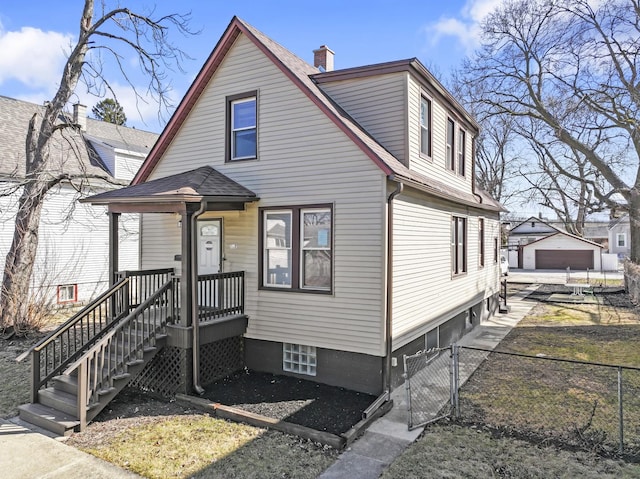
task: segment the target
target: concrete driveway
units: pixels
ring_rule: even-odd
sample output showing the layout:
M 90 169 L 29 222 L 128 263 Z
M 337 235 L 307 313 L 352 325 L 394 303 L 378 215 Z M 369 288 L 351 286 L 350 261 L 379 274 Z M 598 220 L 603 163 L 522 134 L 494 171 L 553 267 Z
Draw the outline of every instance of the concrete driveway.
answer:
M 532 270 L 510 269 L 507 279 L 509 283 L 528 283 L 551 284 L 563 284 L 567 283 L 567 272 L 564 270 Z M 606 280 L 612 279 L 623 280 L 623 272 L 575 271 L 571 270 L 570 275 L 571 279 L 569 282 L 579 279 L 583 279 L 596 280 L 606 284 Z

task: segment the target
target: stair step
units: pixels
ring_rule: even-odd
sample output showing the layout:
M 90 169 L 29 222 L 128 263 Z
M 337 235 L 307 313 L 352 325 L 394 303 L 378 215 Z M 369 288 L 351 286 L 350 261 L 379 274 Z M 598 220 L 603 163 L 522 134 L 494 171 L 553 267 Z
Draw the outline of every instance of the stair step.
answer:
M 75 393 L 72 394 L 64 391 L 56 390 L 52 387 L 48 388 L 42 389 L 38 392 L 38 399 L 40 404 L 62 412 L 70 416 L 75 416 L 77 409 L 77 397 Z
M 52 432 L 61 436 L 66 436 L 71 434 L 74 430 L 80 426 L 80 421 L 74 416 L 66 414 L 56 409 L 45 406 L 41 404 L 26 404 L 18 407 L 20 419 Z

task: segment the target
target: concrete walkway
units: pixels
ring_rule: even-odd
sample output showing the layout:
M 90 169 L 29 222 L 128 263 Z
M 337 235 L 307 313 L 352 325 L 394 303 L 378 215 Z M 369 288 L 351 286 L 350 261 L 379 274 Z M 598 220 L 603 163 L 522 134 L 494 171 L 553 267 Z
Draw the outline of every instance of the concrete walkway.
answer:
M 36 478 L 49 479 L 96 479 L 137 478 L 141 477 L 136 475 L 65 444 L 47 435 L 25 427 L 17 423 L 0 420 L 0 476 L 15 479 L 32 479 Z
M 422 434 L 424 426 L 408 431 L 408 417 L 406 391 L 402 386 L 395 389 L 391 395 L 394 405 L 391 411 L 373 423 L 362 436 L 340 455 L 337 461 L 320 475 L 318 479 L 377 479 L 388 466 L 413 442 Z M 539 284 L 532 284 L 507 300 L 511 310 L 508 314 L 497 314 L 492 318 L 477 327 L 458 342 L 459 345 L 489 349 L 494 349 L 509 332 L 532 308 L 536 303 L 525 299 L 528 294 L 538 288 Z M 448 392 L 443 397 L 441 403 L 434 405 L 434 411 L 430 412 L 434 417 L 448 399 Z M 448 362 L 443 361 L 441 367 L 448 367 Z M 472 371 L 467 367 L 467 377 Z

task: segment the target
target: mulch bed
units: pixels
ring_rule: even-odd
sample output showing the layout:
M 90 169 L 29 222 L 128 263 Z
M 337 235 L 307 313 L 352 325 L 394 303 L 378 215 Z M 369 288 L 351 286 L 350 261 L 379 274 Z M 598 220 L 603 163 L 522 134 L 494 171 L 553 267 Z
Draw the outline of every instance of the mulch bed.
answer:
M 347 431 L 362 419 L 362 413 L 377 398 L 371 395 L 288 376 L 270 374 L 244 370 L 218 381 L 205 386 L 204 398 L 227 406 L 232 406 L 249 412 L 327 432 L 338 435 Z

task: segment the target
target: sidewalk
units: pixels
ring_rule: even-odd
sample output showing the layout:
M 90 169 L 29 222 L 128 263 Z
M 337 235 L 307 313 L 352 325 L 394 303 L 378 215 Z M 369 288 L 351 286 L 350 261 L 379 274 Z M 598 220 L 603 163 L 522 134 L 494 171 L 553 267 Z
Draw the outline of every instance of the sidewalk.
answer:
M 0 419 L 0 468 L 3 477 L 9 477 L 13 479 L 31 479 L 35 478 L 58 479 L 90 479 L 140 478 L 136 475 L 65 444 L 45 434 L 24 427 L 19 424 Z
M 377 479 L 388 466 L 413 442 L 422 434 L 424 426 L 409 431 L 407 424 L 407 404 L 405 388 L 400 386 L 391 393 L 394 404 L 391 411 L 373 423 L 362 436 L 340 455 L 337 461 L 320 475 L 317 479 Z M 525 299 L 528 294 L 538 288 L 539 284 L 533 284 L 507 300 L 511 310 L 508 314 L 497 314 L 492 318 L 477 327 L 458 342 L 459 345 L 490 349 L 494 349 L 516 324 L 531 310 L 536 303 Z M 432 413 L 435 415 L 444 402 Z

